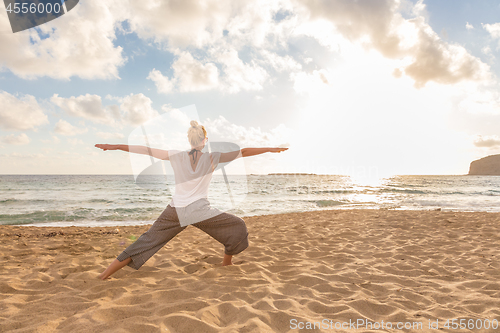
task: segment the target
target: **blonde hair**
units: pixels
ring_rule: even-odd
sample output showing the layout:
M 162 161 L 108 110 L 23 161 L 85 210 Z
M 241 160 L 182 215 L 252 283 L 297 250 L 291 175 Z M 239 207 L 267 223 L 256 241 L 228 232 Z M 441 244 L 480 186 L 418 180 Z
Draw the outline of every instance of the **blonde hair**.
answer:
M 194 147 L 198 146 L 203 140 L 205 138 L 207 133 L 204 127 L 204 126 L 198 124 L 198 122 L 194 120 L 193 119 L 190 123 L 191 127 L 188 130 L 188 139 L 191 145 Z

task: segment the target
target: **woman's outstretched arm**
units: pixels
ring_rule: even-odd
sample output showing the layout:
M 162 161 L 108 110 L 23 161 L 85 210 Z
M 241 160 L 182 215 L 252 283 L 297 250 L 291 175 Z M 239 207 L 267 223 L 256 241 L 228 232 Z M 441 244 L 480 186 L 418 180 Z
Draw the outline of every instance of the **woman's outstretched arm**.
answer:
M 221 163 L 229 162 L 240 157 L 246 157 L 253 156 L 261 154 L 268 152 L 277 153 L 279 153 L 288 149 L 289 148 L 244 148 L 240 150 L 232 152 L 225 153 L 221 153 L 221 155 L 219 161 Z
M 275 153 L 279 153 L 288 149 L 289 148 L 243 148 L 242 150 L 241 148 L 242 157 L 247 157 L 262 154 L 268 152 Z
M 142 154 L 151 156 L 160 159 L 165 160 L 169 160 L 168 151 L 159 149 L 152 148 L 144 146 L 132 145 L 125 145 L 121 144 L 119 145 L 107 144 L 96 144 L 95 147 L 105 150 L 120 150 L 128 152 Z

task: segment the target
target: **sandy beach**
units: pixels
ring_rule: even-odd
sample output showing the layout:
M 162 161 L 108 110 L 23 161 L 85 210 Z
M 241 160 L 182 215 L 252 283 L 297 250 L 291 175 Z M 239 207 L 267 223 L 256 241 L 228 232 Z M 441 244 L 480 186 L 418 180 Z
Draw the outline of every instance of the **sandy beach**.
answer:
M 250 217 L 244 218 L 249 231 L 250 247 L 233 258 L 234 266 L 221 267 L 223 246 L 194 227 L 188 227 L 155 255 L 138 271 L 127 266 L 103 282 L 97 277 L 126 246 L 147 230 L 150 226 L 88 228 L 82 227 L 48 227 L 0 226 L 0 332 L 300 332 L 394 332 L 398 323 L 405 325 L 400 332 L 429 332 L 429 324 L 443 332 L 495 332 L 491 325 L 500 320 L 500 213 L 477 213 L 430 211 L 362 210 L 328 210 L 321 211 Z M 452 329 L 452 319 L 466 319 L 469 329 Z

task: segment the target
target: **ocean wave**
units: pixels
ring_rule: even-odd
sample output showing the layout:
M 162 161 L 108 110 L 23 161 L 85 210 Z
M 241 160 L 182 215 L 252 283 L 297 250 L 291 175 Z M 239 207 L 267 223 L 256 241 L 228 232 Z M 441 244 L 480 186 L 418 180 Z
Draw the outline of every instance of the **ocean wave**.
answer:
M 0 200 L 0 205 L 3 204 L 7 205 L 8 204 L 13 204 L 20 203 L 24 204 L 37 203 L 46 203 L 53 202 L 52 200 L 36 199 L 29 199 L 25 200 L 23 199 L 7 198 L 9 199 L 4 199 Z
M 315 194 L 347 194 L 356 193 L 358 192 L 354 190 L 340 189 L 329 189 L 327 190 L 315 190 L 310 193 Z
M 54 222 L 77 221 L 87 220 L 98 221 L 120 221 L 131 220 L 138 221 L 155 219 L 160 215 L 164 208 L 157 207 L 153 208 L 139 208 L 120 208 L 99 210 L 99 209 L 82 208 L 64 211 L 56 210 L 42 211 L 38 211 L 22 214 L 4 214 L 0 215 L 0 225 L 7 225 L 26 224 L 46 222 Z
M 316 201 L 312 201 L 319 207 L 329 207 L 342 205 L 349 204 L 348 202 L 337 201 L 333 200 L 314 200 Z
M 429 191 L 416 190 L 412 189 L 400 188 L 384 188 L 375 192 L 390 193 L 396 193 L 415 194 L 429 194 Z

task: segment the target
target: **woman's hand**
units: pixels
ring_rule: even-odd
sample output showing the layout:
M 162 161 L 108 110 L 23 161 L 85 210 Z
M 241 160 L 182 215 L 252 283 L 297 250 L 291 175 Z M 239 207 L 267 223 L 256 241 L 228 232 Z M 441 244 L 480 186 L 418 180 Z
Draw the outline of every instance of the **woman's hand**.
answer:
M 288 150 L 288 148 L 269 148 L 269 152 L 274 153 L 279 153 L 283 151 Z
M 98 148 L 103 149 L 103 151 L 110 150 L 115 150 L 117 149 L 117 145 L 105 144 L 96 144 L 95 147 Z

